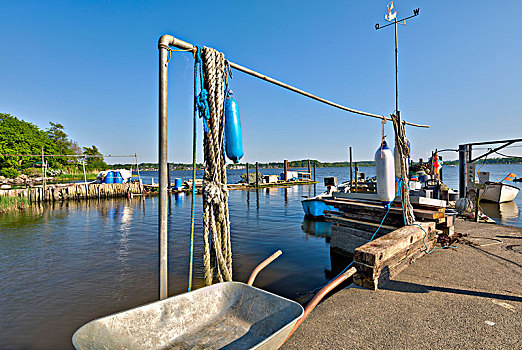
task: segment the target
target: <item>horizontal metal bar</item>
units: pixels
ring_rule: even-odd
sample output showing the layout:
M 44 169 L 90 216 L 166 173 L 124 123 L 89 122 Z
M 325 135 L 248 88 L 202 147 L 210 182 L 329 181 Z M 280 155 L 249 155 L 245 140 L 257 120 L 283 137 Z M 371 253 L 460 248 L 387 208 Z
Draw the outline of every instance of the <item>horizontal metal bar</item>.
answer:
M 470 161 L 472 163 L 482 158 L 486 157 L 491 154 L 496 152 L 514 143 L 516 141 L 508 141 L 510 142 L 506 142 L 505 144 L 498 147 L 490 150 L 484 154 L 475 158 Z
M 463 145 L 482 145 L 493 144 L 510 142 L 514 143 L 515 142 L 522 142 L 522 138 L 518 139 L 513 139 L 494 141 L 481 142 L 471 143 L 467 143 Z
M 403 19 L 394 21 L 385 25 L 381 26 L 378 23 L 376 29 L 377 30 L 378 30 L 394 24 L 397 22 L 397 24 L 404 24 L 402 23 L 398 23 L 404 21 L 408 19 L 410 19 L 419 15 L 415 14 L 414 15 L 404 18 Z
M 384 119 L 389 121 L 393 120 L 390 117 L 357 110 L 352 108 L 347 107 L 323 98 L 317 96 L 310 93 L 277 80 L 230 61 L 228 61 L 230 67 L 273 84 L 284 88 L 310 98 L 329 105 L 342 110 L 357 114 L 380 119 Z M 172 46 L 186 50 L 196 50 L 197 48 L 191 44 L 185 42 L 168 35 L 163 35 L 160 39 L 158 45 L 159 48 L 167 48 L 168 46 Z M 404 124 L 417 127 L 429 128 L 431 126 L 402 121 Z

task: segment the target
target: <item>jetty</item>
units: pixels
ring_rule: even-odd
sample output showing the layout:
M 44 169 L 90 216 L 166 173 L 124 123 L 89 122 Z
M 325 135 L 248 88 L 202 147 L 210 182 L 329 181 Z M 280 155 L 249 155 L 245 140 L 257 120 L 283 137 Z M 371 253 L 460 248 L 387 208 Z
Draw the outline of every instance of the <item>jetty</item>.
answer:
M 11 197 L 18 197 L 26 199 L 29 203 L 50 202 L 56 201 L 73 200 L 95 198 L 102 198 L 125 197 L 144 193 L 144 186 L 139 182 L 102 184 L 94 183 L 77 183 L 59 184 L 18 189 L 0 190 L 0 196 Z
M 438 249 L 411 265 L 392 280 L 380 285 L 377 291 L 350 285 L 336 293 L 320 304 L 281 349 L 342 349 L 361 348 L 365 349 L 404 348 L 451 348 L 512 349 L 519 348 L 522 341 L 522 272 L 522 252 L 521 245 L 522 229 L 486 223 L 480 223 L 458 220 L 455 224 L 456 232 L 463 235 L 456 249 Z

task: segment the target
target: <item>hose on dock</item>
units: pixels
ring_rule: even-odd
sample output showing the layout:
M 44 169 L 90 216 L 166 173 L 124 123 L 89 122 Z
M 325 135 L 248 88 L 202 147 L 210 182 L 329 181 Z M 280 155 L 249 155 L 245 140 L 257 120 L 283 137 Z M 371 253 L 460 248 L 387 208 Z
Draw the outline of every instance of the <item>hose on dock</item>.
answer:
M 357 272 L 356 268 L 352 267 L 347 271 L 344 272 L 330 282 L 320 290 L 318 294 L 308 303 L 306 307 L 303 315 L 296 323 L 283 344 L 287 341 L 296 330 L 303 322 L 308 316 L 311 312 L 326 295 Z

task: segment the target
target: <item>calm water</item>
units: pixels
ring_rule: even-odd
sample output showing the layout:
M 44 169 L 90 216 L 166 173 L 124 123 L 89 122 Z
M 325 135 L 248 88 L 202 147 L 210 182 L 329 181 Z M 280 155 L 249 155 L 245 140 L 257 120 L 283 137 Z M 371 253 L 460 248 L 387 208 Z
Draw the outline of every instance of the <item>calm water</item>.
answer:
M 152 301 L 157 298 L 157 244 L 157 197 L 58 203 L 0 216 L 0 349 L 66 349 L 72 347 L 70 339 L 75 330 L 92 319 Z M 288 188 L 274 188 L 255 191 L 231 191 L 229 199 L 235 280 L 246 281 L 251 271 L 258 263 L 278 249 L 283 250 L 283 255 L 263 271 L 256 280 L 257 286 L 292 299 L 318 287 L 337 274 L 349 261 L 345 258 L 330 255 L 328 232 L 328 224 L 304 219 L 300 202 L 303 196 L 314 195 L 314 185 Z M 189 259 L 190 196 L 171 196 L 169 204 L 169 296 L 186 291 Z M 196 198 L 195 275 L 195 287 L 201 287 L 203 278 L 202 255 L 201 196 Z M 520 196 L 514 206 L 506 209 L 494 205 L 491 209 L 504 216 L 498 222 L 521 226 L 518 214 Z M 347 179 L 350 170 L 344 168 L 317 168 L 317 179 L 322 182 L 324 176 L 338 176 L 341 181 Z M 485 166 L 482 170 L 492 171 L 491 179 L 500 179 L 510 172 L 522 171 L 522 166 Z M 445 181 L 453 188 L 457 187 L 458 167 L 445 167 Z M 229 171 L 229 182 L 236 182 L 243 170 Z M 188 172 L 172 172 L 172 178 L 180 177 L 186 179 L 192 175 Z M 263 174 L 278 174 L 281 170 L 264 168 Z M 153 177 L 157 183 L 157 173 L 145 173 L 141 175 L 146 179 Z M 369 177 L 374 175 L 374 168 L 361 168 Z M 315 190 L 319 193 L 325 188 L 320 183 Z

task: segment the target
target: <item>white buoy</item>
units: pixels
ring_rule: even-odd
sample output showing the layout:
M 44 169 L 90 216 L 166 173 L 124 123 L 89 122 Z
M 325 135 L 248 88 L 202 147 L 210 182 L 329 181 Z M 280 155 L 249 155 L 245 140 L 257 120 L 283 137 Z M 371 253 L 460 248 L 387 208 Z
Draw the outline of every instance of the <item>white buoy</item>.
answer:
M 388 147 L 386 141 L 383 141 L 382 147 L 379 147 L 375 155 L 377 186 L 377 196 L 380 201 L 382 201 L 386 208 L 388 208 L 395 197 L 395 188 L 394 157 L 391 151 Z

